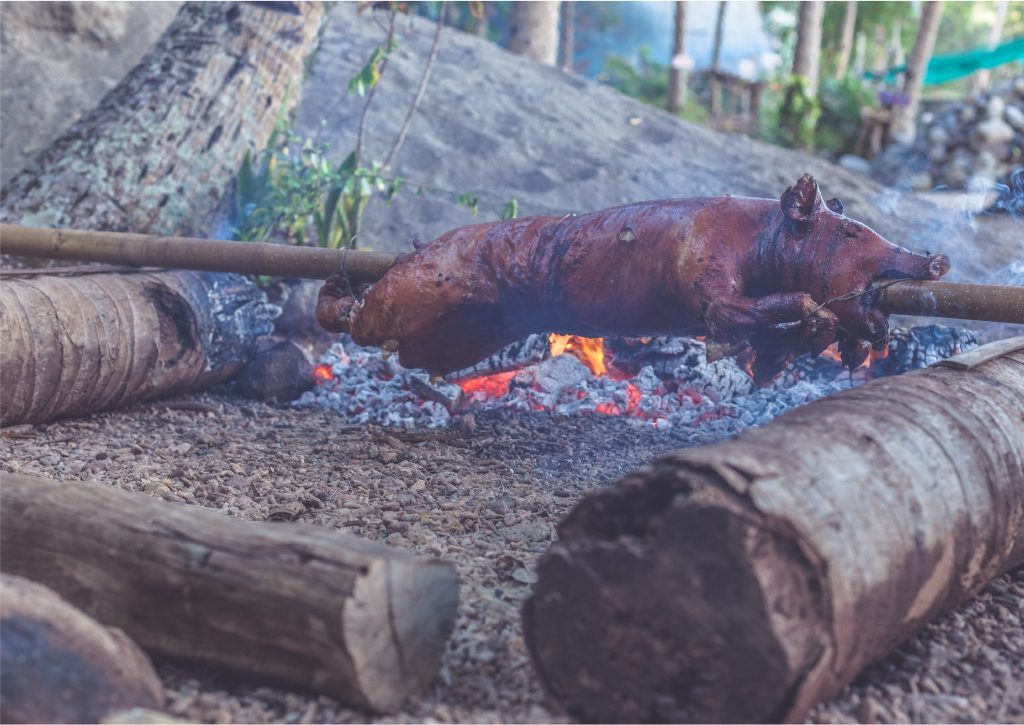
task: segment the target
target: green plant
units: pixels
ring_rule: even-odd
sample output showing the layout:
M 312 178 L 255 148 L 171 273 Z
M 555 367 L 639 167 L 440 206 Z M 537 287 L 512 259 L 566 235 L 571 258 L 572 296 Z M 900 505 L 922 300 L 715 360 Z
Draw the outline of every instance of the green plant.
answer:
M 826 150 L 834 156 L 854 152 L 862 121 L 861 116 L 862 109 L 874 107 L 877 103 L 876 94 L 870 86 L 858 78 L 849 75 L 840 81 L 833 78 L 824 79 L 818 93 L 818 102 L 820 109 L 820 114 L 815 131 L 815 148 Z
M 814 148 L 815 134 L 821 110 L 817 98 L 810 93 L 808 80 L 801 76 L 791 76 L 784 85 L 783 97 L 778 110 L 778 140 L 782 145 L 793 148 L 810 149 Z

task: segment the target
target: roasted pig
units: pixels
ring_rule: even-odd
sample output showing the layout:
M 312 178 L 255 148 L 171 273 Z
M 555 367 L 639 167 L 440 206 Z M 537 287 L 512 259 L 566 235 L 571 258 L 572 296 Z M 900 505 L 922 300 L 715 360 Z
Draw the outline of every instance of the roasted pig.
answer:
M 946 256 L 917 254 L 890 243 L 868 227 L 845 216 L 839 200 L 824 201 L 813 178 L 806 174 L 782 194 L 780 201 L 729 196 L 643 202 L 582 215 L 541 216 L 472 225 L 456 229 L 402 258 L 374 285 L 352 288 L 342 271 L 328 279 L 320 293 L 316 318 L 328 330 L 350 333 L 356 342 L 399 353 L 400 364 L 442 374 L 465 368 L 532 332 L 556 332 L 593 337 L 679 335 L 706 336 L 710 356 L 734 355 L 741 358 L 756 380 L 769 383 L 800 353 L 818 354 L 837 340 L 844 363 L 853 368 L 864 362 L 870 348 L 887 344 L 889 320 L 862 294 L 872 285 L 888 279 L 938 279 L 949 269 Z

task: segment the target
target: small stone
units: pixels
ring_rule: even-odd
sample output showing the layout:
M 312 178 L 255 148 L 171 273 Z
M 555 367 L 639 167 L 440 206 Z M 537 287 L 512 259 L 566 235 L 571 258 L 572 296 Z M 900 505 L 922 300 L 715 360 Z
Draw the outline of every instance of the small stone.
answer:
M 840 166 L 848 170 L 865 175 L 871 175 L 871 163 L 862 157 L 851 154 L 845 154 L 840 157 L 838 162 Z
M 531 585 L 536 583 L 538 578 L 536 574 L 524 568 L 518 568 L 512 572 L 511 579 L 523 584 Z
M 920 173 L 913 175 L 910 180 L 911 188 L 915 191 L 926 191 L 932 189 L 934 185 L 931 175 L 927 172 L 920 172 Z
M 988 101 L 986 105 L 986 113 L 990 119 L 998 119 L 1002 117 L 1006 106 L 1005 102 L 999 95 L 993 95 Z
M 975 129 L 975 135 L 985 143 L 994 144 L 1008 143 L 1014 139 L 1014 129 L 1000 117 L 996 117 L 984 121 L 978 124 Z
M 1004 111 L 1004 118 L 1007 123 L 1015 129 L 1019 131 L 1024 131 L 1024 110 L 1017 106 L 1013 105 L 1007 105 Z
M 930 143 L 936 145 L 948 145 L 950 138 L 949 132 L 941 126 L 932 126 L 928 131 L 927 138 Z

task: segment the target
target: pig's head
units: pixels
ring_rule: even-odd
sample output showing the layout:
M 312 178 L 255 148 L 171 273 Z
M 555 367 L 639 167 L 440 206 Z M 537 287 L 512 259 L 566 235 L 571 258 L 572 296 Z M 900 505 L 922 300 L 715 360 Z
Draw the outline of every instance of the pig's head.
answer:
M 839 319 L 838 341 L 844 363 L 854 368 L 865 359 L 871 346 L 881 349 L 889 340 L 888 319 L 884 313 L 870 305 L 871 295 L 863 293 L 886 280 L 901 279 L 937 280 L 949 270 L 949 259 L 943 255 L 918 254 L 891 243 L 865 225 L 846 217 L 839 199 L 824 201 L 815 181 L 810 175 L 805 175 L 781 195 L 782 217 L 773 267 L 784 288 L 790 291 L 805 291 L 833 312 Z

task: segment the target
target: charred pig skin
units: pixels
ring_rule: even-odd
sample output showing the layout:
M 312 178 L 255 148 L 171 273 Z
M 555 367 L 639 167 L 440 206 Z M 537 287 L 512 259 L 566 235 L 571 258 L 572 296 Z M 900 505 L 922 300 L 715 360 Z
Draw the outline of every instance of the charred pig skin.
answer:
M 814 179 L 807 174 L 782 194 L 781 200 L 723 197 L 643 202 L 577 216 L 540 216 L 466 226 L 449 232 L 401 259 L 372 287 L 352 290 L 341 273 L 328 279 L 320 293 L 317 315 L 320 324 L 331 331 L 350 332 L 356 342 L 398 352 L 400 364 L 442 374 L 467 367 L 532 332 L 553 332 L 591 336 L 707 335 L 709 356 L 735 355 L 743 359 L 758 382 L 771 382 L 799 353 L 817 354 L 837 340 L 845 363 L 853 367 L 863 362 L 871 346 L 882 347 L 888 339 L 888 320 L 859 293 L 884 279 L 938 279 L 949 269 L 946 257 L 917 254 L 890 243 L 868 227 L 845 216 L 838 200 L 824 201 Z

